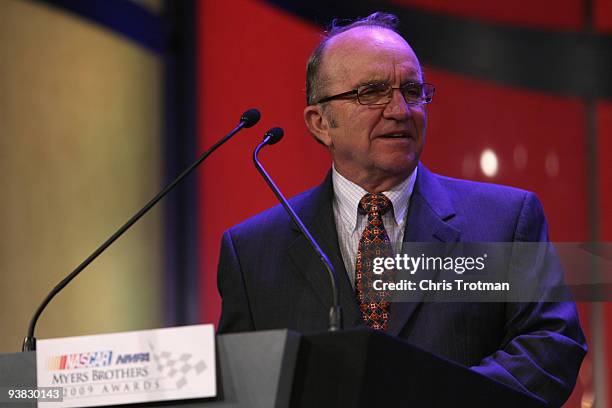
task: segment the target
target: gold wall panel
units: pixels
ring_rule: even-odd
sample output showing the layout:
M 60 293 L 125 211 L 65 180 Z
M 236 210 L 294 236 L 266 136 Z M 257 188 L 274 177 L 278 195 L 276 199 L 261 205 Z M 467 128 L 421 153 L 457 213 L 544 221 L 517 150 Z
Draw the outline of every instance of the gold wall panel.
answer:
M 148 200 L 161 186 L 162 95 L 163 67 L 161 58 L 105 28 L 48 5 L 18 0 L 2 0 L 0 6 L 0 251 L 0 353 L 17 351 L 26 332 L 30 317 L 47 292 Z M 38 339 L 157 327 L 161 326 L 162 210 L 155 209 L 87 269 L 51 303 L 39 322 L 36 334 Z

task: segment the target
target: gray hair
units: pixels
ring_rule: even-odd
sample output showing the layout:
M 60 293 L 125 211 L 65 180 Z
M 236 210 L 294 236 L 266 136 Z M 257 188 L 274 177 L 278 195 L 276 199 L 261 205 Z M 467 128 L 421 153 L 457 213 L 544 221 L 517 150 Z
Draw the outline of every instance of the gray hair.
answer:
M 399 34 L 397 28 L 399 24 L 399 19 L 393 14 L 381 12 L 376 12 L 366 17 L 353 20 L 355 21 L 334 19 L 325 32 L 325 36 L 312 53 L 307 63 L 306 78 L 306 101 L 308 105 L 314 105 L 319 98 L 323 80 L 320 76 L 320 68 L 323 52 L 331 38 L 337 35 L 356 27 L 366 26 L 367 27 L 378 27 L 388 29 Z

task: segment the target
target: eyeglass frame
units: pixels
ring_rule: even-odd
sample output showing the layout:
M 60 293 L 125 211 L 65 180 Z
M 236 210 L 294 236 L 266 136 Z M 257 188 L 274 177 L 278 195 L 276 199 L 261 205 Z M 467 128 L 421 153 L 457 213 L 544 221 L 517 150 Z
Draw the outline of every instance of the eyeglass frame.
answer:
M 325 103 L 334 100 L 344 98 L 351 96 L 355 96 L 358 103 L 364 106 L 381 106 L 386 105 L 392 101 L 392 96 L 386 103 L 374 103 L 368 104 L 362 103 L 359 97 L 359 88 L 375 85 L 388 85 L 390 90 L 389 95 L 391 95 L 393 90 L 397 89 L 401 92 L 405 102 L 409 105 L 415 106 L 428 104 L 432 102 L 435 91 L 435 87 L 433 84 L 424 82 L 418 82 L 410 81 L 398 87 L 393 87 L 389 84 L 385 82 L 376 83 L 369 83 L 360 85 L 358 88 L 338 94 L 322 98 L 315 103 L 316 104 Z M 429 98 L 423 102 L 417 103 L 407 101 L 401 90 L 405 87 L 416 84 L 422 86 L 431 86 L 431 94 Z

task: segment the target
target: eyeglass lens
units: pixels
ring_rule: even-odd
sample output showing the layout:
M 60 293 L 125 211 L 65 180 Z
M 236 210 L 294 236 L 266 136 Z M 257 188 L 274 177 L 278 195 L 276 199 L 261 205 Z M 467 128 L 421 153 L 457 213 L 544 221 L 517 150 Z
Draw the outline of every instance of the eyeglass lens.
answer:
M 372 105 L 385 104 L 391 102 L 393 89 L 390 84 L 382 83 L 378 83 L 374 84 L 368 84 L 360 86 L 357 94 L 359 103 L 366 105 Z M 402 86 L 400 90 L 405 99 L 408 104 L 425 104 L 431 102 L 433 94 L 433 86 L 429 84 L 409 83 Z

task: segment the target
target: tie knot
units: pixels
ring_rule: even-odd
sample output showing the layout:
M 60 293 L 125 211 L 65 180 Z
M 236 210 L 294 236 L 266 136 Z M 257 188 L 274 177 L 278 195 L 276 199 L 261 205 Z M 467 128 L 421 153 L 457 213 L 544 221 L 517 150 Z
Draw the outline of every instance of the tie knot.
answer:
M 359 205 L 359 209 L 363 214 L 367 214 L 371 215 L 377 213 L 381 216 L 383 215 L 391 208 L 392 204 L 388 198 L 383 194 L 379 193 L 373 194 L 368 193 L 360 200 Z

